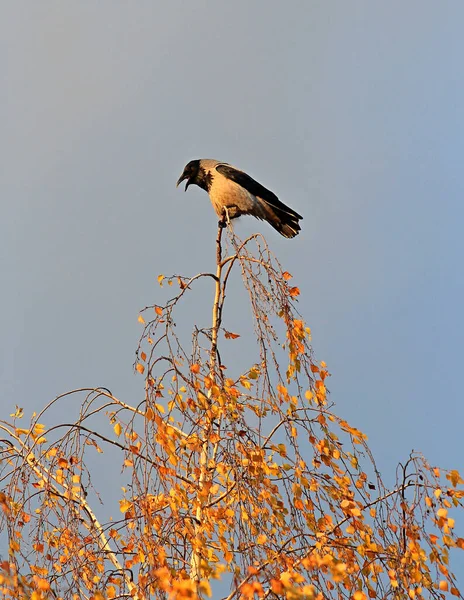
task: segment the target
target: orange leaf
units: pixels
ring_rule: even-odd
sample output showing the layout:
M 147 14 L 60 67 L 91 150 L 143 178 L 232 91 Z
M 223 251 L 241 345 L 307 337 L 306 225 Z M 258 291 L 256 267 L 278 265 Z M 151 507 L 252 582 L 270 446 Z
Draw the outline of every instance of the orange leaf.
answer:
M 50 589 L 50 584 L 47 580 L 34 576 L 34 581 L 36 586 L 38 590 L 46 591 Z
M 454 488 L 458 485 L 456 484 L 460 484 L 464 483 L 464 481 L 460 476 L 459 472 L 456 470 L 451 470 L 446 476 L 446 477 L 452 484 Z
M 197 374 L 200 372 L 200 366 L 197 364 L 193 364 L 192 366 L 191 364 L 190 370 L 192 373 Z
M 279 580 L 273 579 L 271 579 L 271 587 L 272 591 L 276 594 L 282 594 L 284 590 L 284 588 L 282 584 Z
M 287 281 L 291 279 L 292 277 L 292 275 L 287 271 L 285 271 L 282 275 L 285 280 Z
M 161 307 L 157 306 L 156 305 L 155 310 L 156 314 L 160 316 L 162 315 L 163 311 L 163 309 Z
M 139 373 L 143 374 L 145 369 L 145 368 L 142 364 L 138 363 L 136 365 L 136 369 Z
M 241 335 L 226 331 L 225 332 L 225 338 L 228 339 L 235 339 L 239 337 Z
M 442 591 L 448 591 L 448 582 L 445 580 L 441 580 L 439 583 L 439 589 Z
M 300 291 L 298 287 L 293 287 L 289 289 L 289 292 L 290 296 L 295 297 L 299 296 L 300 295 Z

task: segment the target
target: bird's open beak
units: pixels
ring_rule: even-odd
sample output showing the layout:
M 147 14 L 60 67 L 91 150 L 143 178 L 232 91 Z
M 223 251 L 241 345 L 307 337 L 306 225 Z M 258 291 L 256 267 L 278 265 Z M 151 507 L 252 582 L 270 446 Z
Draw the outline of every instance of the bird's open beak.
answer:
M 178 187 L 181 182 L 186 179 L 187 179 L 187 181 L 185 187 L 185 191 L 187 191 L 187 189 L 191 182 L 189 178 L 188 180 L 188 176 L 183 173 L 178 180 L 176 184 L 176 187 Z

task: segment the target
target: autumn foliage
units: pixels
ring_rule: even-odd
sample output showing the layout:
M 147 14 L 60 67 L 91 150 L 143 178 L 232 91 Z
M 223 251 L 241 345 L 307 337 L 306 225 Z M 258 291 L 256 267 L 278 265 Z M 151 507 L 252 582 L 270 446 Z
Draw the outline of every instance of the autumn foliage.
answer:
M 144 381 L 144 397 L 136 403 L 122 401 L 103 388 L 76 390 L 54 400 L 26 426 L 21 408 L 1 422 L 1 538 L 5 551 L 0 568 L 0 588 L 5 598 L 82 598 L 191 599 L 212 597 L 230 600 L 268 598 L 305 599 L 444 598 L 447 592 L 460 598 L 459 585 L 451 570 L 451 553 L 464 548 L 464 540 L 455 534 L 455 520 L 464 495 L 460 473 L 432 468 L 420 454 L 412 454 L 397 468 L 395 485 L 387 487 L 380 476 L 364 434 L 336 413 L 327 393 L 328 367 L 312 355 L 310 330 L 297 310 L 301 294 L 290 273 L 283 270 L 260 234 L 240 242 L 233 233 L 219 228 L 216 243 L 216 270 L 189 277 L 158 277 L 157 301 L 138 316 L 142 329 L 135 368 Z M 241 280 L 251 310 L 239 332 L 229 331 L 223 312 L 230 285 L 238 286 Z M 197 292 L 212 300 L 212 321 L 201 327 L 188 309 L 191 296 Z M 75 407 L 78 397 L 79 414 L 69 424 L 50 421 L 55 405 L 71 400 Z M 98 488 L 98 480 L 106 461 L 120 465 L 122 472 L 111 490 Z M 178 330 L 176 314 L 191 318 L 193 330 Z M 253 328 L 255 347 L 243 341 Z M 254 360 L 243 368 L 243 361 L 252 355 Z

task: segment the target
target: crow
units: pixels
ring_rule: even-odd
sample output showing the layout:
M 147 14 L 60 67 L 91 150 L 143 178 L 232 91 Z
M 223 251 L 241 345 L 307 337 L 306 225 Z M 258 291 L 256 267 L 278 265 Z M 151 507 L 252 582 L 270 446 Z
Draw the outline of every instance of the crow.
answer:
M 226 163 L 211 159 L 199 159 L 188 162 L 177 182 L 177 186 L 186 179 L 185 192 L 190 185 L 194 184 L 207 191 L 216 212 L 222 223 L 224 218 L 231 219 L 244 215 L 251 215 L 258 219 L 265 220 L 285 238 L 294 238 L 301 230 L 299 222 L 303 217 L 280 201 L 274 193 L 267 189 L 244 172 Z

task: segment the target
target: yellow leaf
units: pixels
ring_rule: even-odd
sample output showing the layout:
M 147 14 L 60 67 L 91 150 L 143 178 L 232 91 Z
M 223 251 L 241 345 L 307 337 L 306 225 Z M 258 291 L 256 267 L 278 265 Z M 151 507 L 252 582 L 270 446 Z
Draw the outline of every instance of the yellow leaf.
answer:
M 123 499 L 119 501 L 120 505 L 120 509 L 121 513 L 125 513 L 131 508 L 132 504 L 127 499 Z
M 121 433 L 121 427 L 120 423 L 116 423 L 114 426 L 114 430 L 115 434 L 119 437 Z
M 362 591 L 358 590 L 353 594 L 353 599 L 356 600 L 366 600 L 367 597 L 366 596 Z
M 145 324 L 145 321 L 143 317 L 141 316 L 143 315 L 139 315 L 138 318 L 138 322 L 142 323 L 140 324 Z
M 161 285 L 159 286 L 162 286 L 162 282 L 164 278 L 164 275 L 160 274 L 157 279 L 159 284 Z
M 267 536 L 264 534 L 260 534 L 256 539 L 257 544 L 264 544 L 267 540 Z
M 136 365 L 136 369 L 139 373 L 143 374 L 145 369 L 145 368 L 142 364 L 138 363 Z
M 251 389 L 251 384 L 246 378 L 242 377 L 241 376 L 240 381 L 241 385 L 247 389 Z
M 10 417 L 18 418 L 22 418 L 24 413 L 23 412 L 23 408 L 22 408 L 17 405 L 15 407 L 16 409 L 14 413 L 10 414 Z
M 201 592 L 207 596 L 207 597 L 211 597 L 212 595 L 211 588 L 209 582 L 205 579 L 200 582 L 198 587 L 200 592 Z
M 444 518 L 447 516 L 448 511 L 446 509 L 442 508 L 440 508 L 437 512 L 437 516 L 441 518 L 441 517 Z
M 285 586 L 289 586 L 291 585 L 292 573 L 285 571 L 280 574 L 280 580 L 283 584 Z

